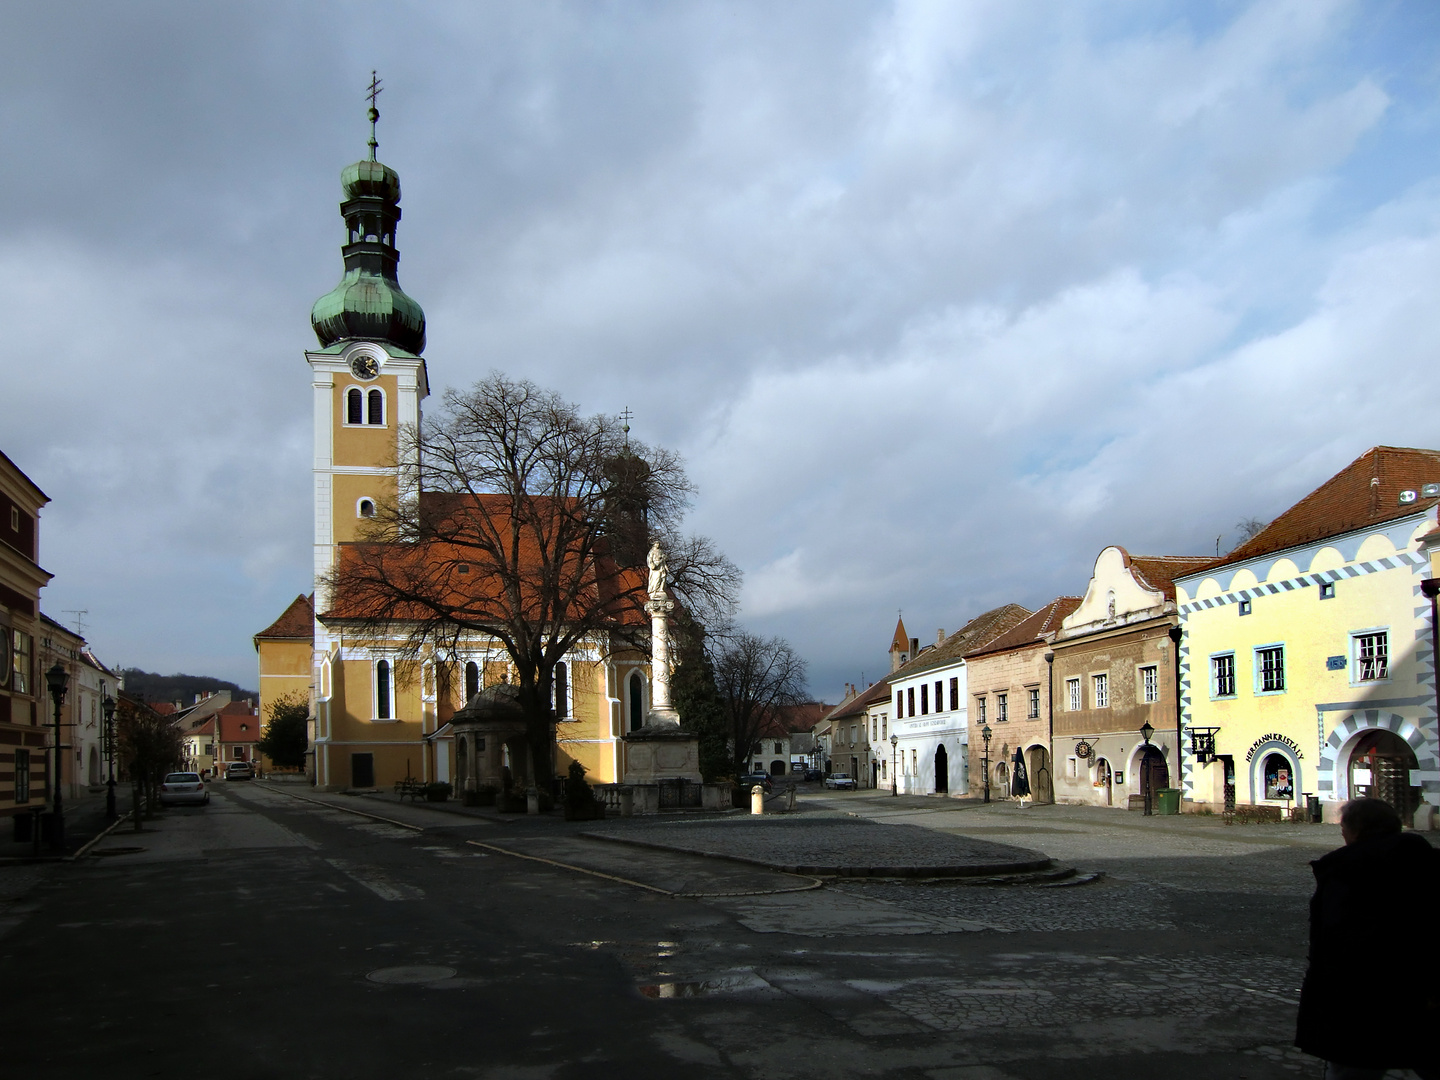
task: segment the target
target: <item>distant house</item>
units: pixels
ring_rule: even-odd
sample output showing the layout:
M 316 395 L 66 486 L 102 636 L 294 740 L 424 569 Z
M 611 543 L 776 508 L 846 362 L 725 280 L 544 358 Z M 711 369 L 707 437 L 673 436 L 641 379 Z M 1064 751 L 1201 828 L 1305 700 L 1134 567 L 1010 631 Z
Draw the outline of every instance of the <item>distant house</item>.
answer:
M 1054 782 L 1056 802 L 1128 807 L 1132 798 L 1153 797 L 1179 779 L 1180 747 L 1178 736 L 1176 645 L 1178 619 L 1174 578 L 1208 565 L 1214 559 L 1201 556 L 1133 556 L 1117 545 L 1100 551 L 1084 597 L 1072 613 L 1063 619 L 1053 642 L 1055 700 L 1053 753 L 1061 766 Z M 1141 733 L 1147 723 L 1152 730 L 1148 743 Z
M 877 784 L 878 770 L 885 757 L 877 749 L 881 742 L 879 729 L 872 737 L 870 707 L 889 701 L 888 683 L 883 681 L 861 691 L 849 686 L 849 697 L 827 713 L 819 728 L 824 732 L 823 741 L 828 755 L 827 772 L 842 772 L 852 776 L 860 787 L 872 787 Z
M 889 723 L 894 742 L 887 749 L 898 773 L 896 788 L 902 793 L 968 795 L 968 759 L 970 691 L 965 656 L 1015 627 L 1032 614 L 1027 608 L 1008 603 L 981 614 L 950 636 L 939 630 L 936 644 L 920 650 L 889 677 Z
M 214 719 L 216 726 L 216 754 L 215 767 L 222 776 L 226 766 L 233 762 L 255 763 L 257 759 L 256 744 L 262 736 L 259 713 L 247 702 L 231 702 L 215 714 Z
M 1031 795 L 1036 803 L 1051 803 L 1054 799 L 1051 736 L 1051 707 L 1054 692 L 1050 648 L 1063 620 L 1081 604 L 1079 597 L 1061 597 L 1048 603 L 1007 632 L 965 655 L 970 700 L 976 704 L 968 716 L 969 794 L 975 798 L 984 795 L 987 762 L 992 799 L 1010 796 L 1010 772 L 1015 750 L 1023 754 Z M 988 749 L 983 735 L 987 727 L 991 736 Z

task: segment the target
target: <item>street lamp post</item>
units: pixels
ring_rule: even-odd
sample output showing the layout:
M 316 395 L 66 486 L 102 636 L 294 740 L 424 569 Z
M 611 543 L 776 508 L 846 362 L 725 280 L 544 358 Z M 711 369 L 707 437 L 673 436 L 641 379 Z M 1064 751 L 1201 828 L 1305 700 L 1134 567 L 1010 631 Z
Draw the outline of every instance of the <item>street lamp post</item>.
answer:
M 898 795 L 898 777 L 897 772 L 898 750 L 898 736 L 893 733 L 890 737 L 890 741 L 892 745 L 892 767 L 891 771 L 892 783 L 892 796 Z
M 987 723 L 982 727 L 981 734 L 983 742 L 982 767 L 984 784 L 983 795 L 983 802 L 987 804 L 991 802 L 989 758 L 989 746 L 993 732 Z
M 102 704 L 106 726 L 105 744 L 108 769 L 106 808 L 107 820 L 113 821 L 118 818 L 116 798 L 116 784 L 114 768 L 115 756 L 115 736 L 114 721 L 116 702 L 107 692 Z
M 1153 726 L 1147 721 L 1140 730 L 1143 741 L 1143 747 L 1141 761 L 1141 783 L 1144 799 L 1144 816 L 1152 816 L 1152 791 L 1151 774 L 1149 766 L 1150 738 L 1154 732 Z
M 52 847 L 62 851 L 65 847 L 62 785 L 61 781 L 62 759 L 62 707 L 68 684 L 68 674 L 58 660 L 46 673 L 46 680 L 54 705 L 54 770 L 52 776 L 53 796 Z

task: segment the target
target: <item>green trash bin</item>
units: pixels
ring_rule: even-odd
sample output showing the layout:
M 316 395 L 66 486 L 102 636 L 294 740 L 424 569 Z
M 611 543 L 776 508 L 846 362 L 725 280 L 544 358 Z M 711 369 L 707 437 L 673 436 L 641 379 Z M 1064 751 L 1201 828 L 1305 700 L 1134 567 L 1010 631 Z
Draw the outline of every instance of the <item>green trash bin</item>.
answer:
M 1180 799 L 1181 793 L 1180 789 L 1159 789 L 1157 793 L 1158 801 L 1156 812 L 1161 815 L 1176 815 L 1180 813 Z

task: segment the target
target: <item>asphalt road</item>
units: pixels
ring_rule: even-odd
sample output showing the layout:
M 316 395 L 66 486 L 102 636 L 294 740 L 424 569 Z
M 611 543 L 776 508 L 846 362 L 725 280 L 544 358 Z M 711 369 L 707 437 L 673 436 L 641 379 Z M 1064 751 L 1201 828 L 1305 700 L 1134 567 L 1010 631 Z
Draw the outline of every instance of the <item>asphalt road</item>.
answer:
M 1073 889 L 914 882 L 827 882 L 700 858 L 588 841 L 557 820 L 482 821 L 342 796 L 305 801 L 265 784 L 217 784 L 209 808 L 170 810 L 142 834 L 114 833 L 100 849 L 144 848 L 67 864 L 0 868 L 0 976 L 11 998 L 0 1014 L 0 1075 L 60 1077 L 470 1077 L 523 1080 L 580 1077 L 927 1077 L 937 1080 L 1078 1077 L 1262 1078 L 1318 1075 L 1318 1064 L 1289 1047 L 1303 957 L 1308 861 L 1334 842 L 1324 831 L 1223 832 L 1208 823 L 1154 826 L 1122 812 L 964 808 L 845 795 L 830 804 L 878 820 L 906 821 L 1042 850 L 1106 877 Z

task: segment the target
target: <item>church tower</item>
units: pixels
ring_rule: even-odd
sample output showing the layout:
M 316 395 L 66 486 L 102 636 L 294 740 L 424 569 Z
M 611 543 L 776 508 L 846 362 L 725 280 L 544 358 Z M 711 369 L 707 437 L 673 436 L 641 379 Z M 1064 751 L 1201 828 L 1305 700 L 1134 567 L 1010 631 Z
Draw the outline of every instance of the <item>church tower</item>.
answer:
M 310 319 L 321 348 L 306 353 L 314 394 L 314 566 L 317 612 L 328 608 L 321 579 L 332 568 L 336 544 L 351 541 L 379 506 L 419 489 L 419 464 L 411 451 L 403 461 L 396 436 L 401 427 L 419 428 L 421 401 L 429 394 L 425 359 L 425 313 L 398 284 L 396 230 L 401 215 L 399 174 L 376 159 L 379 81 L 371 80 L 369 157 L 343 169 L 340 210 L 348 234 L 342 252 L 345 273 L 337 286 L 314 303 Z

